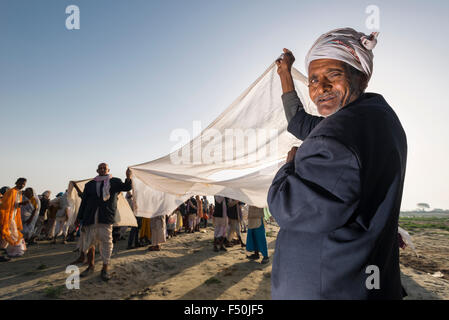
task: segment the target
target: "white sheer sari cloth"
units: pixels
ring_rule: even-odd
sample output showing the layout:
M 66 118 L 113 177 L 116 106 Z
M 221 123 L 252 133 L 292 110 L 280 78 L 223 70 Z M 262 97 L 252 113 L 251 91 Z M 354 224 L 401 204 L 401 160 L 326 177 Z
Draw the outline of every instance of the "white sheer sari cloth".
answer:
M 175 148 L 180 147 L 167 155 L 158 159 L 130 167 L 133 175 L 133 197 L 137 205 L 136 215 L 149 218 L 174 211 L 178 206 L 193 195 L 218 195 L 238 200 L 257 207 L 266 207 L 268 190 L 276 173 L 285 161 L 286 155 L 293 146 L 298 146 L 301 142 L 287 131 L 287 122 L 281 97 L 282 89 L 277 70 L 276 64 L 272 63 L 267 70 L 206 128 L 197 136 L 184 145 L 182 140 Z M 295 88 L 306 111 L 311 114 L 319 115 L 309 96 L 307 78 L 292 67 L 292 74 Z
M 22 233 L 25 239 L 27 240 L 33 236 L 34 235 L 35 227 L 37 221 L 39 216 L 40 205 L 40 201 L 38 197 L 37 196 L 33 196 L 33 197 L 36 201 L 36 206 L 31 203 L 31 201 L 29 202 L 25 205 L 21 207 L 21 214 L 22 224 L 23 228 Z M 35 210 L 35 212 L 32 221 L 28 224 L 26 223 L 28 220 L 32 215 Z M 31 200 L 29 199 L 24 196 L 25 200 Z

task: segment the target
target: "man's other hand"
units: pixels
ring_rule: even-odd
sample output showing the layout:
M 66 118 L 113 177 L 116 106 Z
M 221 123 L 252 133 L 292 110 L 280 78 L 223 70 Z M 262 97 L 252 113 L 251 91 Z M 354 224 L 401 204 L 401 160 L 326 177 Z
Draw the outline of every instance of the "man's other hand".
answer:
M 290 151 L 288 153 L 286 161 L 288 163 L 294 161 L 295 155 L 298 149 L 298 147 L 292 147 Z

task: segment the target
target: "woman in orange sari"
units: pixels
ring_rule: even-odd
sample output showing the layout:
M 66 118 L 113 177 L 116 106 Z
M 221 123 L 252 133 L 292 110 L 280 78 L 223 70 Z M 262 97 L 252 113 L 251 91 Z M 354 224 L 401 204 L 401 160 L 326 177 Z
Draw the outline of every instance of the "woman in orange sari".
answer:
M 22 202 L 22 194 L 20 190 L 26 185 L 26 178 L 19 178 L 16 182 L 16 186 L 5 193 L 0 206 L 0 218 L 1 248 L 6 248 L 8 256 L 22 256 L 26 250 L 26 246 L 21 231 L 23 229 L 21 217 L 20 206 L 27 204 Z

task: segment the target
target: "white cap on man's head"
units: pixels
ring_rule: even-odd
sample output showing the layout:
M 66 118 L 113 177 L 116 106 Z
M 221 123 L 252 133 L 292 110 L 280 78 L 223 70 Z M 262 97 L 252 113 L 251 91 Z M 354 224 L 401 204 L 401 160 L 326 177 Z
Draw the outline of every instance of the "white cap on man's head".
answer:
M 308 70 L 310 62 L 319 59 L 334 59 L 347 63 L 356 69 L 366 74 L 368 81 L 371 77 L 373 69 L 373 60 L 374 56 L 371 50 L 377 45 L 377 40 L 378 32 L 373 32 L 369 36 L 350 28 L 340 28 L 328 32 L 320 36 L 312 46 L 305 58 L 306 70 Z

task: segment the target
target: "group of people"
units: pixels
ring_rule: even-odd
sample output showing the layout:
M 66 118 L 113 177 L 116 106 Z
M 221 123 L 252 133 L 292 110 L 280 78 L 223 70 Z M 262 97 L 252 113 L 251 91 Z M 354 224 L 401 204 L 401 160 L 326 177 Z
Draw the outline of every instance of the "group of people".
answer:
M 114 243 L 123 236 L 128 227 L 114 227 L 118 196 L 122 192 L 126 192 L 126 198 L 131 208 L 134 208 L 133 203 L 131 172 L 127 169 L 125 182 L 110 176 L 108 164 L 100 163 L 97 169 L 98 176 L 85 185 L 84 190 L 80 190 L 76 183 L 72 184 L 82 201 L 77 212 L 74 212 L 74 206 L 67 192 L 59 194 L 51 201 L 51 191 L 46 191 L 37 196 L 32 188 L 25 188 L 27 180 L 20 177 L 13 188 L 5 187 L 1 189 L 0 208 L 0 229 L 1 247 L 6 253 L 0 259 L 6 261 L 24 254 L 28 246 L 42 240 L 50 240 L 55 244 L 57 236 L 62 236 L 64 244 L 78 236 L 77 249 L 79 257 L 70 264 L 82 264 L 87 263 L 87 267 L 79 276 L 84 277 L 94 272 L 95 264 L 95 248 L 99 247 L 103 265 L 100 277 L 107 282 L 112 276 L 108 269 L 110 262 Z M 245 247 L 241 233 L 248 231 L 247 250 L 254 252 L 248 259 L 258 259 L 260 251 L 263 256 L 262 263 L 268 262 L 268 257 L 263 220 L 263 209 L 248 206 L 237 200 L 215 196 L 214 203 L 209 203 L 206 196 L 193 196 L 169 214 L 150 218 L 136 217 L 137 226 L 130 229 L 127 250 L 148 245 L 148 251 L 160 251 L 162 242 L 181 233 L 195 233 L 208 226 L 211 219 L 215 228 L 214 235 L 214 251 L 227 251 L 226 247 L 231 247 L 236 244 Z
M 255 253 L 247 257 L 250 259 L 255 260 L 260 258 L 259 252 L 262 253 L 263 258 L 261 262 L 263 265 L 269 261 L 265 230 L 264 209 L 253 206 L 249 206 L 239 201 L 220 196 L 215 196 L 215 203 L 213 215 L 214 223 L 214 246 L 213 248 L 215 252 L 222 251 L 227 251 L 226 247 L 231 247 L 235 244 L 239 244 L 248 251 Z M 246 232 L 246 228 L 248 230 L 246 246 L 241 238 L 241 232 Z M 243 221 L 247 220 L 247 224 Z M 245 210 L 248 213 L 244 214 Z
M 42 195 L 37 196 L 31 187 L 24 190 L 27 180 L 23 178 L 18 178 L 13 188 L 1 188 L 0 211 L 0 241 L 1 249 L 7 254 L 0 256 L 0 261 L 8 261 L 13 257 L 22 256 L 27 249 L 27 245 L 31 245 L 39 240 L 51 240 L 54 244 L 59 235 L 63 235 L 63 243 L 67 242 L 68 238 L 75 239 L 75 235 L 79 234 L 78 247 L 81 256 L 77 261 L 84 262 L 84 257 L 87 258 L 88 267 L 80 276 L 84 276 L 94 271 L 95 246 L 100 245 L 100 250 L 103 260 L 102 279 L 108 281 L 111 277 L 108 268 L 113 246 L 113 225 L 117 207 L 117 195 L 123 191 L 130 191 L 132 186 L 129 169 L 126 173 L 127 177 L 125 182 L 111 176 L 107 164 L 101 163 L 97 169 L 98 176 L 88 183 L 82 191 L 75 187 L 82 200 L 78 212 L 73 212 L 74 207 L 67 192 L 58 194 L 55 199 L 50 200 L 51 192 L 46 190 Z
M 22 256 L 25 252 L 28 246 L 35 244 L 38 240 L 51 240 L 55 243 L 57 237 L 62 235 L 63 239 L 63 243 L 67 243 L 67 237 L 69 233 L 69 218 L 71 207 L 67 193 L 58 193 L 55 199 L 50 199 L 51 195 L 51 191 L 46 191 L 39 195 L 36 194 L 33 188 L 25 188 L 27 182 L 27 178 L 18 178 L 13 188 L 3 187 L 0 190 L 0 204 L 1 248 L 8 254 L 0 257 L 1 261 L 7 261 L 12 257 Z
M 183 203 L 175 210 L 169 214 L 158 216 L 152 218 L 136 217 L 138 226 L 131 228 L 127 249 L 131 249 L 144 246 L 150 244 L 148 250 L 153 251 L 161 251 L 161 244 L 165 242 L 169 238 L 177 236 L 181 232 L 192 233 L 200 231 L 200 228 L 206 228 L 208 223 L 209 218 L 214 209 L 212 204 L 209 204 L 207 198 L 196 196 L 189 199 Z M 133 207 L 132 200 L 133 196 L 131 192 L 127 192 L 126 197 L 132 209 Z
M 182 232 L 187 233 L 195 233 L 208 226 L 210 219 L 214 227 L 214 237 L 213 248 L 214 252 L 223 251 L 235 245 L 239 245 L 254 253 L 247 258 L 254 259 L 260 259 L 259 252 L 262 253 L 263 258 L 261 263 L 267 263 L 269 259 L 265 235 L 264 220 L 265 213 L 263 208 L 258 208 L 246 205 L 239 201 L 215 195 L 213 204 L 209 202 L 206 196 L 197 196 L 189 198 L 170 214 L 151 218 L 136 217 L 138 223 L 138 227 L 132 227 L 129 236 L 127 249 L 132 249 L 150 244 L 148 251 L 160 251 L 162 243 Z M 126 197 L 132 208 L 132 193 L 128 192 Z M 243 243 L 242 236 L 248 230 L 247 244 Z

